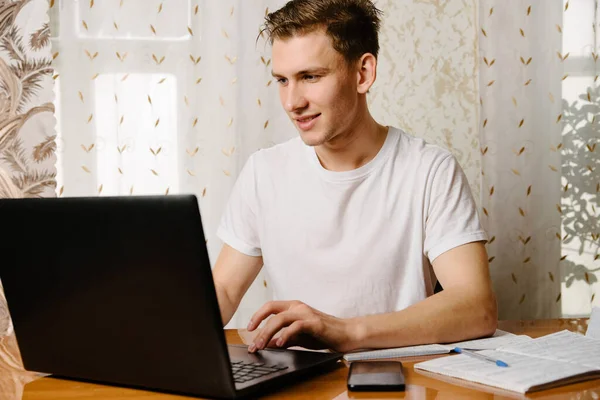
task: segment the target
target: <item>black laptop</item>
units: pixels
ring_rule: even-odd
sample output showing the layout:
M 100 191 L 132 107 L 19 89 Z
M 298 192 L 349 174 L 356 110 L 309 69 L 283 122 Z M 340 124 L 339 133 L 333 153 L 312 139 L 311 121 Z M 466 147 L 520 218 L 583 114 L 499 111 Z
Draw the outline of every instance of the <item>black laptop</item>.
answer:
M 0 200 L 0 273 L 24 364 L 28 370 L 53 374 L 58 377 L 120 385 L 206 397 L 233 398 L 258 395 L 305 375 L 333 368 L 340 363 L 341 354 L 275 349 L 249 354 L 246 346 L 227 346 L 214 287 L 197 200 L 193 195 L 175 196 L 117 197 Z

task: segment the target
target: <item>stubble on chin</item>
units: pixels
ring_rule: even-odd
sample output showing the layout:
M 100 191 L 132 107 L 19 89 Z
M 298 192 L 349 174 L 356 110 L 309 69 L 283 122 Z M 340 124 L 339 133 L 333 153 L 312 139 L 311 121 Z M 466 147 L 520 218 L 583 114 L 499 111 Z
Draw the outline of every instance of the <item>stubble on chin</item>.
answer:
M 315 147 L 323 145 L 327 143 L 335 137 L 334 133 L 332 132 L 319 133 L 315 132 L 303 132 L 299 130 L 300 136 L 304 143 L 308 146 Z
M 318 136 L 304 133 L 300 133 L 301 138 L 306 145 L 309 146 L 314 147 L 319 146 L 327 142 L 327 138 L 320 135 Z

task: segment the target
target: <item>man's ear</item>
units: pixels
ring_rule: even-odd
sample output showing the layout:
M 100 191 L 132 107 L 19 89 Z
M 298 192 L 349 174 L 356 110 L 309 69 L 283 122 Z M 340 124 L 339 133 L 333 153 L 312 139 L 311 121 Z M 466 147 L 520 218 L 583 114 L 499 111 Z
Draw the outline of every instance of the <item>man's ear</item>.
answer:
M 357 91 L 361 94 L 367 93 L 376 80 L 376 76 L 377 60 L 373 54 L 367 53 L 360 58 L 358 62 L 357 85 Z

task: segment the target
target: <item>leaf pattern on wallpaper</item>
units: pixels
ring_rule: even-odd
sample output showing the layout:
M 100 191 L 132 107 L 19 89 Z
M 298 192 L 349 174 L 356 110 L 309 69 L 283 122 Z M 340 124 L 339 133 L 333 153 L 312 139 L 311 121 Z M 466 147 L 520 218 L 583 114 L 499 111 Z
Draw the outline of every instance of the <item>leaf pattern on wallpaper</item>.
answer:
M 37 163 L 39 163 L 45 160 L 50 157 L 55 153 L 56 149 L 56 142 L 55 144 L 56 135 L 51 136 L 47 136 L 45 140 L 41 143 L 34 147 L 33 158 Z
M 54 172 L 33 170 L 26 174 L 21 175 L 17 177 L 16 182 L 19 188 L 26 194 L 32 196 L 38 196 L 47 188 L 56 188 L 56 173 Z
M 23 174 L 27 172 L 27 167 L 25 150 L 23 148 L 22 141 L 17 137 L 6 150 L 2 154 L 2 159 L 10 165 L 13 170 Z
M 12 26 L 16 17 L 19 12 L 30 0 L 26 0 L 24 1 L 18 1 L 6 4 L 7 3 L 0 5 L 0 37 L 4 35 Z
M 12 170 L 13 179 L 26 196 L 40 196 L 46 188 L 56 187 L 55 172 L 40 170 L 32 161 L 38 164 L 52 156 L 55 150 L 54 136 L 46 136 L 43 142 L 31 148 L 25 148 L 19 135 L 21 129 L 26 122 L 36 115 L 45 112 L 54 112 L 54 105 L 50 103 L 35 105 L 34 100 L 42 88 L 41 83 L 44 78 L 52 75 L 51 57 L 35 58 L 28 52 L 21 29 L 13 24 L 17 14 L 29 0 L 25 0 L 6 4 L 0 4 L 0 49 L 6 53 L 5 57 L 0 59 L 0 160 L 4 161 Z M 50 45 L 50 34 L 48 24 L 44 24 L 29 36 L 29 46 L 34 50 L 39 50 Z
M 24 125 L 26 121 L 36 114 L 46 111 L 54 112 L 54 107 L 52 103 L 47 103 L 41 106 L 36 106 L 29 109 L 24 114 L 20 113 L 26 97 L 31 96 L 35 93 L 37 83 L 33 84 L 31 80 L 20 80 L 18 73 L 14 73 L 13 69 L 23 68 L 19 67 L 8 66 L 4 60 L 0 59 L 0 153 L 13 141 L 18 134 L 19 129 Z M 26 83 L 30 84 L 27 90 Z
M 46 22 L 41 28 L 30 35 L 30 45 L 33 50 L 39 50 L 49 45 L 50 43 L 50 30 L 49 26 Z

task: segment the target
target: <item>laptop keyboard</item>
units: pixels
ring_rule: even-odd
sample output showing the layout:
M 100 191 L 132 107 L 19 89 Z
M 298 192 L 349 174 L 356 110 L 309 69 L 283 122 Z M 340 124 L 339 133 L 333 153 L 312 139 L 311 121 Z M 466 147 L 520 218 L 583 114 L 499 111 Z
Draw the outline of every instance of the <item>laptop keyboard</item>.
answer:
M 271 365 L 258 362 L 254 363 L 239 361 L 232 361 L 232 368 L 234 381 L 237 383 L 243 383 L 276 372 L 289 368 L 283 365 Z

